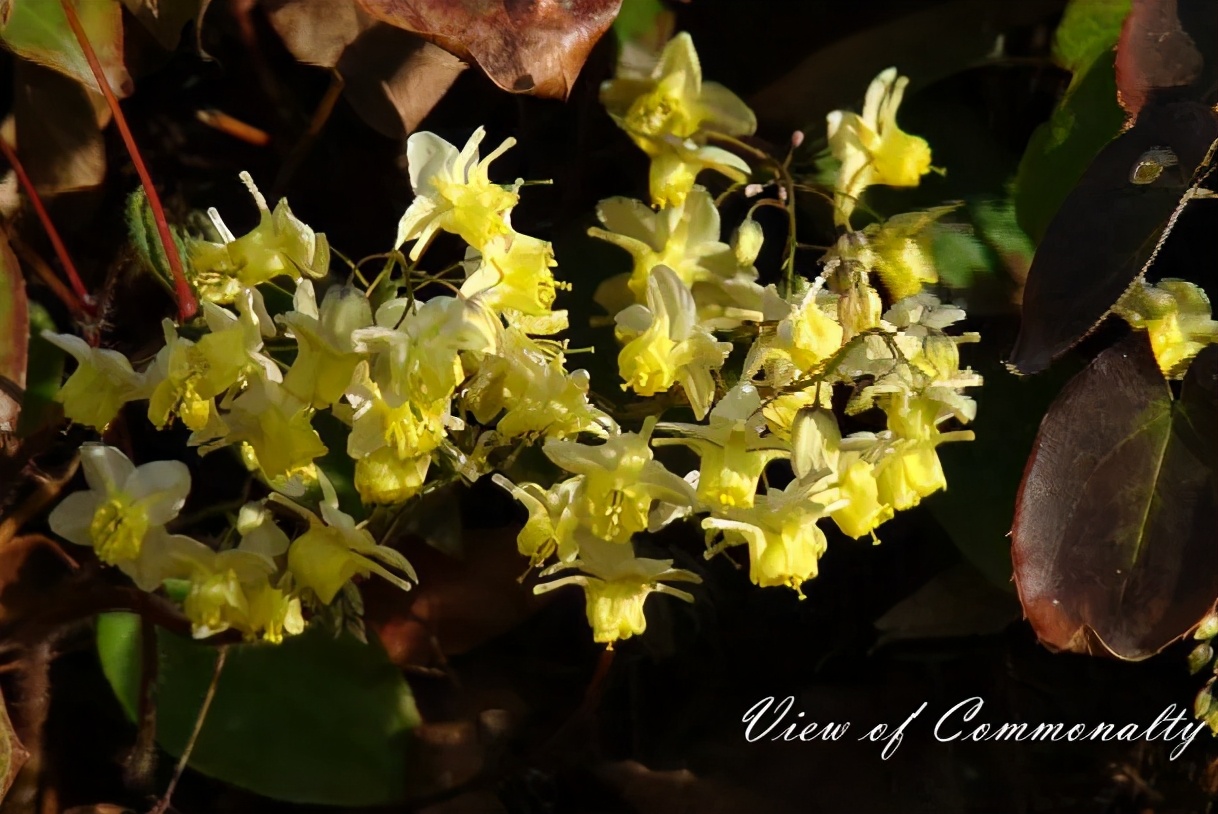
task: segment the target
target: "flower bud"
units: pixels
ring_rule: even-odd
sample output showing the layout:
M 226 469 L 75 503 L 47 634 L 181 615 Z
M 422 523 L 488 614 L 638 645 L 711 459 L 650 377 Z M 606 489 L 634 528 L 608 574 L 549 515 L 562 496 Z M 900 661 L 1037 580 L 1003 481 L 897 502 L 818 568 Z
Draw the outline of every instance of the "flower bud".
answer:
M 760 225 L 750 217 L 745 219 L 740 225 L 733 238 L 732 245 L 733 251 L 739 264 L 744 267 L 751 267 L 755 262 L 764 241 L 764 234 Z

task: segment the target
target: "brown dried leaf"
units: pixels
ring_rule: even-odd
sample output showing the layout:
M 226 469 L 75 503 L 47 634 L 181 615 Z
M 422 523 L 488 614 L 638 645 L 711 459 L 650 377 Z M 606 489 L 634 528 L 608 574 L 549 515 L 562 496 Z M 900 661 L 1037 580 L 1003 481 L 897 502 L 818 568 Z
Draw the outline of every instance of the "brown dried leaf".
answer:
M 18 739 L 6 709 L 2 695 L 0 698 L 0 802 L 2 802 L 17 774 L 29 757 L 29 753 Z
M 1198 100 L 1213 103 L 1200 97 L 1212 82 L 1218 55 L 1213 47 L 1218 26 L 1218 5 L 1211 2 L 1180 2 L 1176 0 L 1135 0 L 1125 21 L 1118 44 L 1115 64 L 1119 100 L 1131 117 L 1136 117 L 1150 95 L 1195 86 Z
M 464 60 L 476 62 L 497 85 L 508 91 L 565 100 L 593 46 L 608 29 L 617 15 L 621 0 L 357 0 L 369 14 L 393 26 L 414 32 Z
M 293 56 L 299 61 L 318 66 L 332 68 L 336 66 L 345 49 L 364 31 L 376 23 L 360 10 L 354 0 L 267 0 L 263 4 L 269 21 Z
M 15 64 L 14 115 L 17 145 L 23 164 L 38 190 L 43 196 L 96 187 L 104 180 L 106 166 L 104 141 L 93 101 L 84 86 L 70 78 L 43 66 L 20 61 Z
M 364 32 L 344 51 L 338 63 L 338 70 L 344 80 L 347 99 L 366 122 L 383 134 L 396 138 L 411 133 L 444 95 L 467 65 L 443 49 L 406 32 L 386 25 L 378 24 Z

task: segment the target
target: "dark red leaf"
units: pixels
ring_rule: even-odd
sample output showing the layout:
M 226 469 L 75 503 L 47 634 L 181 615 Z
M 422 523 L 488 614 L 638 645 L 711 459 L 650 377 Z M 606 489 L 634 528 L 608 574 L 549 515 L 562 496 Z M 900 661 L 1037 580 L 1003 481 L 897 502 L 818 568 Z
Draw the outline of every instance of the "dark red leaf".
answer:
M 386 23 L 415 33 L 463 59 L 477 63 L 496 84 L 508 91 L 565 99 L 593 46 L 608 29 L 617 15 L 622 0 L 357 0 L 368 13 Z
M 22 272 L 7 240 L 0 236 L 0 454 L 4 451 L 6 440 L 15 435 L 22 397 L 26 383 L 26 374 L 29 334 L 28 302 Z
M 1125 21 L 1117 48 L 1116 71 L 1119 99 L 1132 118 L 1137 116 L 1151 95 L 1163 97 L 1169 95 L 1213 104 L 1218 74 L 1218 4 L 1210 0 L 1135 0 Z
M 1113 140 L 1098 155 L 1050 223 L 1034 257 L 1025 287 L 1021 329 L 1008 363 L 1020 373 L 1038 373 L 1097 326 L 1134 280 L 1146 270 L 1171 228 L 1183 198 L 1218 135 L 1218 117 L 1212 109 L 1192 101 L 1146 106 L 1133 127 Z M 1148 175 L 1134 176 L 1140 165 L 1164 158 L 1175 161 L 1147 183 Z
M 1218 346 L 1209 346 L 1194 360 L 1176 402 L 1158 367 L 1145 334 L 1136 333 L 1104 352 L 1068 384 L 1045 417 L 1018 496 L 1013 538 L 1014 576 L 1025 614 L 1043 643 L 1054 649 L 1088 653 L 1108 653 L 1130 661 L 1149 657 L 1193 628 L 1212 608 L 1218 593 L 1218 447 Z

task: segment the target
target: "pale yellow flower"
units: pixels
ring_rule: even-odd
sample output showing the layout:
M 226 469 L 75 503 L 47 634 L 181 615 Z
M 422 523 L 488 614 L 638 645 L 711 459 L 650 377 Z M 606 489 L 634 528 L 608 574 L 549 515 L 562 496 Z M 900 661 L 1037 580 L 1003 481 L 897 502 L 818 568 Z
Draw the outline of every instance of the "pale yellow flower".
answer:
M 506 186 L 491 183 L 488 176 L 489 164 L 515 144 L 515 139 L 509 138 L 485 158 L 479 161 L 478 148 L 485 135 L 485 128 L 479 127 L 461 150 L 430 132 L 417 132 L 408 137 L 406 150 L 411 183 L 415 198 L 400 220 L 394 246 L 399 249 L 405 242 L 416 241 L 410 252 L 410 260 L 417 260 L 436 234 L 441 230 L 456 234 L 480 251 L 493 237 L 511 234 L 509 215 L 519 198 L 518 191 L 520 182 Z
M 283 380 L 284 388 L 303 401 L 317 408 L 329 407 L 338 401 L 350 383 L 354 371 L 362 356 L 355 348 L 354 331 L 373 325 L 371 306 L 363 293 L 351 286 L 333 286 L 327 291 L 319 309 L 311 280 L 300 280 L 294 296 L 294 309 L 279 317 L 289 335 L 297 340 L 298 355 Z
M 1187 370 L 1189 361 L 1205 346 L 1218 341 L 1218 321 L 1213 320 L 1210 303 L 1204 291 L 1197 286 L 1184 280 L 1165 279 L 1154 285 L 1139 280 L 1114 308 L 1114 312 L 1128 321 L 1134 328 L 1146 330 L 1156 359 L 1162 372 L 1169 378 L 1182 378 Z
M 921 177 L 931 170 L 931 151 L 925 140 L 902 131 L 896 123 L 896 114 L 909 81 L 907 77 L 899 76 L 895 68 L 889 68 L 878 75 L 867 90 L 862 115 L 846 111 L 834 111 L 828 114 L 828 133 L 830 150 L 841 163 L 836 182 L 835 219 L 839 225 L 846 225 L 859 197 L 868 186 L 879 184 L 897 187 L 917 187 Z
M 63 405 L 65 416 L 73 421 L 101 431 L 111 422 L 125 403 L 147 397 L 149 388 L 148 377 L 134 371 L 129 360 L 117 351 L 92 347 L 75 335 L 44 331 L 42 337 L 75 358 L 77 367 L 55 394 L 55 399 Z

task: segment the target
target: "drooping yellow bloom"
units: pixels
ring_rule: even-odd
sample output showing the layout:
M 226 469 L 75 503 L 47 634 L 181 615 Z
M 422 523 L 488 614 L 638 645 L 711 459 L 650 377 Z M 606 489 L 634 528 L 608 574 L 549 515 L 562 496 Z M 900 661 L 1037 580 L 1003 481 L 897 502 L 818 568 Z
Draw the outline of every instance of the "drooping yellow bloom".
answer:
M 657 206 L 680 206 L 700 171 L 711 168 L 739 182 L 748 178 L 749 166 L 738 157 L 724 150 L 706 144 L 708 133 L 716 132 L 731 136 L 751 135 L 756 130 L 756 119 L 752 111 L 733 93 L 721 85 L 702 81 L 701 66 L 691 38 L 687 33 L 680 33 L 667 44 L 653 69 L 646 73 L 637 72 L 622 64 L 616 78 L 601 85 L 601 100 L 612 117 L 652 159 L 650 182 L 652 202 Z
M 86 443 L 80 449 L 81 464 L 89 489 L 69 494 L 51 513 L 48 522 L 53 532 L 73 543 L 93 547 L 101 561 L 117 567 L 133 579 L 142 590 L 155 590 L 163 580 L 178 573 L 173 557 L 183 538 L 166 533 L 164 526 L 179 513 L 190 490 L 191 480 L 188 468 L 179 461 L 155 461 L 137 467 L 119 450 L 102 444 Z
M 592 406 L 588 398 L 590 376 L 586 370 L 567 371 L 564 366 L 563 347 L 557 342 L 535 340 L 513 326 L 505 329 L 498 353 L 484 355 L 473 378 L 463 389 L 463 402 L 480 424 L 489 425 L 498 417 L 496 432 L 503 441 L 530 436 L 563 438 L 587 431 L 605 437 L 614 426 L 612 420 L 602 411 Z
M 283 387 L 298 398 L 316 408 L 329 407 L 338 401 L 348 386 L 362 355 L 355 350 L 354 331 L 373 325 L 372 309 L 363 293 L 351 286 L 333 286 L 327 291 L 319 309 L 311 280 L 300 280 L 294 298 L 294 309 L 278 318 L 298 344 L 298 355 L 284 378 Z
M 575 536 L 579 520 L 573 508 L 579 495 L 581 482 L 580 478 L 570 478 L 545 490 L 535 483 L 514 484 L 501 474 L 492 475 L 493 482 L 506 490 L 526 507 L 530 515 L 517 537 L 518 551 L 530 559 L 531 566 L 538 566 L 555 554 L 563 561 L 569 561 L 575 557 L 578 546 Z
M 252 195 L 260 213 L 259 226 L 241 238 L 235 238 L 214 209 L 208 211 L 222 243 L 199 241 L 191 245 L 190 276 L 202 299 L 219 304 L 231 303 L 246 289 L 282 276 L 298 279 L 303 274 L 317 278 L 323 277 L 328 273 L 330 251 L 324 234 L 316 233 L 293 215 L 285 199 L 281 199 L 272 213 L 248 172 L 239 174 Z
M 557 284 L 551 271 L 556 265 L 552 245 L 548 242 L 517 233 L 492 238 L 484 245 L 476 267 L 460 288 L 462 295 L 470 298 L 479 297 L 488 308 L 500 313 L 508 309 L 527 315 L 537 316 L 548 314 L 554 302 Z
M 549 575 L 565 570 L 578 569 L 584 573 L 538 584 L 534 590 L 538 595 L 568 585 L 578 585 L 584 589 L 586 596 L 586 614 L 596 642 L 606 644 L 611 648 L 614 642 L 642 634 L 647 627 L 643 604 L 651 593 L 664 593 L 692 603 L 693 598 L 689 593 L 672 587 L 664 581 L 700 583 L 702 578 L 692 572 L 672 568 L 672 560 L 660 560 L 635 557 L 630 545 L 613 545 L 590 539 L 580 547 L 580 558 L 554 566 L 543 573 Z
M 148 377 L 135 372 L 127 358 L 117 351 L 90 347 L 81 337 L 44 331 L 42 335 L 45 339 L 69 354 L 77 361 L 77 367 L 56 393 L 55 399 L 63 405 L 65 416 L 73 421 L 101 431 L 113 420 L 124 403 L 148 397 Z
M 702 521 L 703 529 L 722 534 L 723 541 L 707 551 L 709 557 L 729 546 L 748 544 L 751 582 L 762 587 L 785 586 L 792 588 L 802 597 L 802 583 L 817 576 L 819 559 L 827 547 L 827 538 L 817 522 L 845 503 L 829 485 L 831 478 L 822 477 L 812 481 L 793 481 L 785 490 L 769 490 L 748 507 L 731 507 Z
M 1156 359 L 1162 372 L 1169 378 L 1182 378 L 1192 358 L 1205 346 L 1218 341 L 1218 322 L 1213 319 L 1209 300 L 1201 288 L 1184 280 L 1164 279 L 1154 286 L 1139 280 L 1114 308 L 1114 312 L 1126 319 L 1134 328 L 1146 330 Z
M 691 287 L 698 283 L 721 280 L 731 275 L 740 266 L 732 247 L 720 241 L 720 215 L 709 192 L 696 186 L 682 203 L 654 212 L 639 201 L 623 197 L 607 198 L 597 205 L 598 217 L 606 229 L 590 228 L 589 235 L 610 242 L 628 252 L 634 261 L 628 284 L 635 302 L 644 303 L 651 271 L 661 265 L 670 268 L 686 286 Z M 614 312 L 627 304 L 601 302 Z
M 313 460 L 325 455 L 328 450 L 311 424 L 312 408 L 286 391 L 281 384 L 256 376 L 242 395 L 234 400 L 231 411 L 224 416 L 229 431 L 222 437 L 202 447 L 203 452 L 240 442 L 247 450 L 247 459 L 272 485 L 295 478 L 313 476 Z
M 868 534 L 894 516 L 894 510 L 891 505 L 880 501 L 875 466 L 856 455 L 843 456 L 838 485 L 840 497 L 848 503 L 830 515 L 845 535 L 857 539 Z
M 618 356 L 619 371 L 624 381 L 623 389 L 630 389 L 642 396 L 651 396 L 668 390 L 675 384 L 680 383 L 697 419 L 707 415 L 714 393 L 713 371 L 720 369 L 731 349 L 730 343 L 720 342 L 697 320 L 696 308 L 691 292 L 673 271 L 664 266 L 658 266 L 652 272 L 648 285 L 646 306 L 634 305 L 615 316 L 619 339 L 628 340 Z
M 649 442 L 656 421 L 650 417 L 638 434 L 629 432 L 614 436 L 600 445 L 586 445 L 568 440 L 549 440 L 542 449 L 550 460 L 566 471 L 584 476 L 574 505 L 577 516 L 595 536 L 610 542 L 626 542 L 631 535 L 648 528 L 648 514 L 654 501 L 660 500 L 679 505 L 692 505 L 695 500 L 692 488 L 686 481 L 667 470 L 661 462 L 655 460 Z
M 761 411 L 761 400 L 754 386 L 744 383 L 738 385 L 723 398 L 711 413 L 707 425 L 662 423 L 656 426 L 660 430 L 679 433 L 685 437 L 653 440 L 653 446 L 680 444 L 690 446 L 701 458 L 697 496 L 703 505 L 716 512 L 753 506 L 759 479 L 771 460 L 788 456 L 789 452 L 785 444 L 775 438 L 762 436 L 764 421 Z
M 461 150 L 430 132 L 416 132 L 407 139 L 407 157 L 411 183 L 415 198 L 399 222 L 395 249 L 410 241 L 416 241 L 410 253 L 410 260 L 417 260 L 439 230 L 455 233 L 480 252 L 492 238 L 511 234 L 509 215 L 519 198 L 518 191 L 520 183 L 505 186 L 491 183 L 489 179 L 489 164 L 513 146 L 516 140 L 510 137 L 485 158 L 479 161 L 478 148 L 485 135 L 485 128 L 479 127 Z
M 298 512 L 309 521 L 309 529 L 292 542 L 288 550 L 288 568 L 296 585 L 313 591 L 322 604 L 330 604 L 343 586 L 354 577 L 375 573 L 403 590 L 409 590 L 412 584 L 394 571 L 399 571 L 417 583 L 417 576 L 409 563 L 401 553 L 390 547 L 377 544 L 371 533 L 338 508 L 337 498 L 332 485 L 322 476 L 323 499 L 320 503 L 320 517 L 278 495 L 272 496 L 279 502 Z
M 834 111 L 828 114 L 828 133 L 830 150 L 841 164 L 836 180 L 835 219 L 838 225 L 846 225 L 859 197 L 868 186 L 879 184 L 897 187 L 915 187 L 931 167 L 931 151 L 925 140 L 902 131 L 896 123 L 896 114 L 909 81 L 907 77 L 899 77 L 895 68 L 889 68 L 878 75 L 867 90 L 862 115 L 846 111 Z

